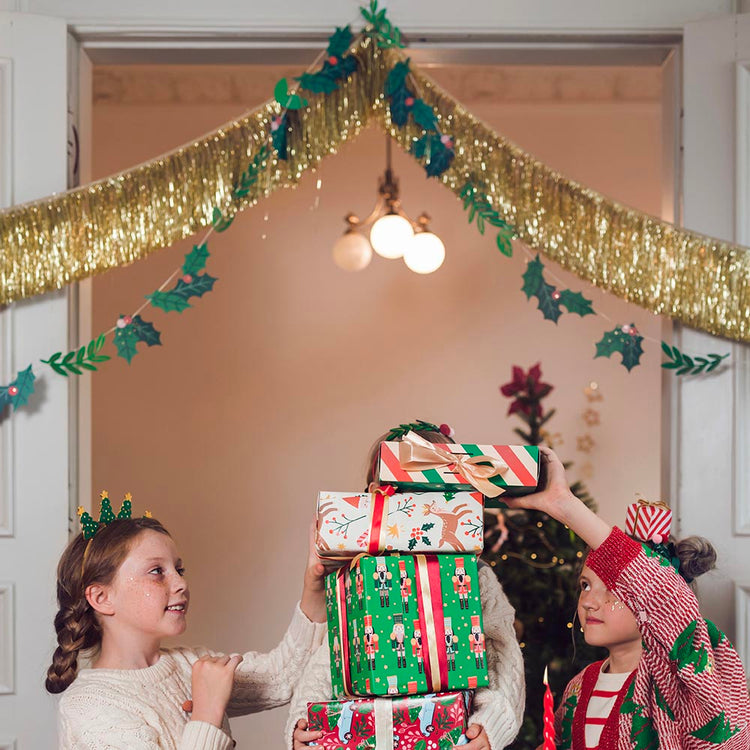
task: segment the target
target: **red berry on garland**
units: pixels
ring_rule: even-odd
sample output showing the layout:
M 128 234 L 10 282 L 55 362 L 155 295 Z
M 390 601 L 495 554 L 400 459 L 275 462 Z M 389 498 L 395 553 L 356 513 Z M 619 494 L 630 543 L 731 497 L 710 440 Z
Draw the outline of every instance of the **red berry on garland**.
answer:
M 18 387 L 14 385 L 10 385 L 8 388 L 8 394 L 13 397 L 14 397 L 18 395 L 19 391 Z
M 338 58 L 333 55 L 327 58 L 329 59 L 327 60 L 330 65 L 334 66 L 338 64 Z
M 634 337 L 638 335 L 639 335 L 637 329 L 633 324 L 630 328 L 629 333 L 630 335 Z
M 192 283 L 193 279 L 192 275 L 188 274 L 184 274 L 186 275 L 183 275 L 181 280 L 186 284 L 188 284 Z
M 412 107 L 414 104 L 415 100 L 414 98 L 410 96 L 405 99 L 405 105 L 408 107 Z
M 447 147 L 448 149 L 452 149 L 453 147 L 453 141 L 450 135 L 445 134 L 441 136 L 441 143 Z
M 560 292 L 556 290 L 551 295 L 552 299 L 556 301 L 560 299 L 561 295 L 561 293 Z
M 277 131 L 279 128 L 281 124 L 281 119 L 280 117 L 276 117 L 271 120 L 271 122 L 270 126 L 272 131 Z
M 631 330 L 631 326 L 627 324 L 626 324 L 621 327 L 621 331 L 626 334 L 630 334 Z
M 128 325 L 132 323 L 132 317 L 129 315 L 124 315 L 123 318 L 125 322 L 126 325 Z

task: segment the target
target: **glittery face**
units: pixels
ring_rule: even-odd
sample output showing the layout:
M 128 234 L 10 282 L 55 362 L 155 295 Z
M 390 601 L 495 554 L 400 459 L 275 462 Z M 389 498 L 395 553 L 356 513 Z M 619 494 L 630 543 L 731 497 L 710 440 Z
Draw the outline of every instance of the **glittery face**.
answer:
M 578 607 L 578 616 L 581 622 L 586 642 L 591 645 L 609 648 L 632 641 L 640 641 L 641 637 L 635 616 L 620 599 L 608 590 L 600 578 L 589 567 L 584 566 L 579 582 L 580 588 Z
M 183 634 L 186 626 L 186 615 L 190 595 L 184 575 L 184 569 L 173 540 L 169 536 L 147 529 L 137 537 L 128 555 L 120 567 L 110 587 L 109 596 L 114 608 L 114 614 L 108 621 L 108 627 L 152 637 L 159 638 Z

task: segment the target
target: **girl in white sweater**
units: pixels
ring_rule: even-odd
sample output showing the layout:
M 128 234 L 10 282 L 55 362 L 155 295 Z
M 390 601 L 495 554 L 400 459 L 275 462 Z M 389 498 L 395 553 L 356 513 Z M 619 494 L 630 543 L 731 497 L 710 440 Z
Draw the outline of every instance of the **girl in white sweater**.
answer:
M 469 720 L 467 735 L 469 743 L 461 746 L 460 750 L 501 750 L 513 741 L 522 725 L 525 702 L 525 683 L 523 659 L 514 628 L 515 612 L 492 569 L 480 561 L 478 575 L 485 633 L 489 686 L 476 690 L 473 713 Z M 330 700 L 332 691 L 329 650 L 326 641 L 314 654 L 294 691 L 286 733 L 288 747 L 290 742 L 294 750 L 307 750 L 306 742 L 315 750 L 316 742 L 323 734 L 319 731 L 307 731 L 307 702 Z M 409 427 L 422 437 L 434 443 L 452 443 L 449 427 L 420 422 L 394 429 L 376 442 L 369 459 L 367 478 L 368 489 L 372 489 L 377 477 L 378 446 L 382 440 L 400 440 L 405 427 Z
M 302 597 L 286 633 L 279 645 L 268 654 L 220 655 L 201 649 L 161 649 L 161 639 L 184 633 L 189 597 L 183 566 L 172 538 L 157 520 L 119 518 L 99 527 L 89 540 L 81 533 L 71 542 L 60 560 L 57 583 L 59 608 L 55 621 L 58 643 L 46 681 L 48 691 L 63 694 L 59 707 L 59 747 L 70 750 L 228 750 L 234 746 L 227 718 L 288 704 L 296 680 L 325 635 L 325 607 L 322 580 L 323 569 L 312 551 L 307 567 Z M 93 656 L 92 668 L 78 672 L 79 652 L 86 650 Z

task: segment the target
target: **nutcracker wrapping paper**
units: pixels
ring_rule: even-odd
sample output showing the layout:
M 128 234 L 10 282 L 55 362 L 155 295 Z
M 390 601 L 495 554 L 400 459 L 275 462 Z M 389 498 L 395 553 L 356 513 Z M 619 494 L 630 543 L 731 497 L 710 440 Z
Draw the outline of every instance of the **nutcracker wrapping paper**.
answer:
M 518 496 L 534 492 L 537 488 L 539 473 L 539 450 L 537 446 L 468 444 L 432 444 L 410 431 L 401 441 L 381 443 L 379 457 L 378 476 L 380 483 L 394 485 L 399 491 L 432 490 L 478 490 L 488 498 L 487 505 L 496 507 L 502 504 L 498 497 L 503 494 Z
M 414 553 L 433 552 L 480 554 L 483 548 L 483 496 L 478 492 L 449 492 L 395 493 L 390 485 L 371 493 L 319 492 L 316 517 L 317 523 L 316 546 L 319 557 L 333 559 L 351 558 L 361 553 L 376 554 L 388 551 L 398 551 Z
M 323 731 L 323 736 L 315 742 L 327 750 L 422 750 L 426 748 L 437 750 L 451 750 L 454 746 L 468 743 L 465 734 L 470 713 L 471 694 L 467 692 L 448 693 L 390 699 L 382 698 L 308 703 L 308 722 L 310 731 Z
M 656 502 L 650 502 L 640 498 L 639 501 L 628 506 L 626 517 L 626 533 L 643 541 L 652 541 L 658 544 L 669 541 L 672 518 L 672 511 L 666 504 L 660 501 Z
M 488 684 L 484 636 L 478 586 L 476 558 L 469 555 L 418 555 L 361 556 L 345 567 L 326 576 L 331 674 L 334 698 L 353 696 L 425 694 L 482 687 Z

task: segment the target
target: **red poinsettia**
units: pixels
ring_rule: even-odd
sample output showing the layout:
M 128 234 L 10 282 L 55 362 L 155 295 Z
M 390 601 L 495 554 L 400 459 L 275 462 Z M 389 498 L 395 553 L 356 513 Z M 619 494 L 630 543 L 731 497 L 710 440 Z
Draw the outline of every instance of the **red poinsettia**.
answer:
M 541 400 L 553 390 L 553 385 L 541 382 L 541 372 L 540 363 L 536 363 L 526 374 L 521 367 L 513 366 L 512 371 L 512 381 L 499 387 L 502 395 L 511 398 L 515 397 L 509 408 L 508 416 L 520 411 L 523 415 L 541 418 L 543 411 Z

